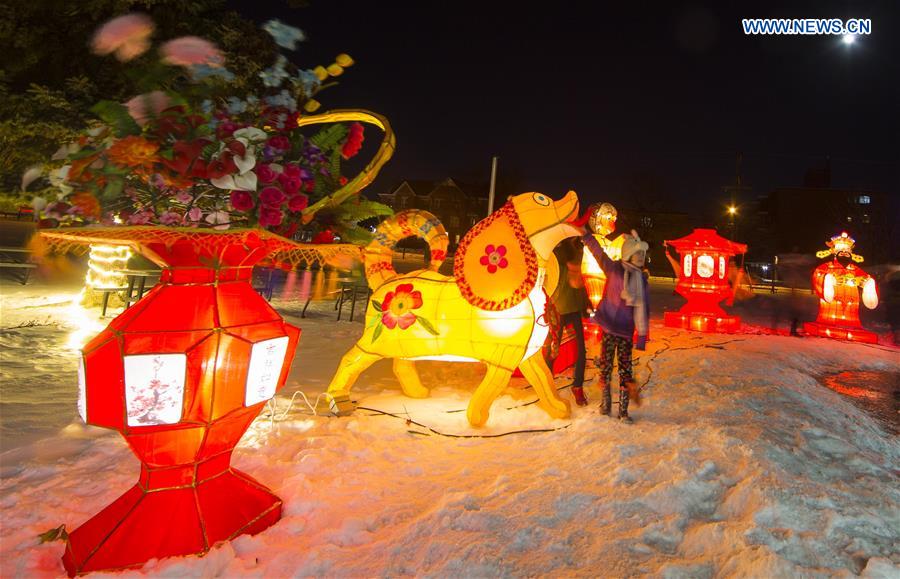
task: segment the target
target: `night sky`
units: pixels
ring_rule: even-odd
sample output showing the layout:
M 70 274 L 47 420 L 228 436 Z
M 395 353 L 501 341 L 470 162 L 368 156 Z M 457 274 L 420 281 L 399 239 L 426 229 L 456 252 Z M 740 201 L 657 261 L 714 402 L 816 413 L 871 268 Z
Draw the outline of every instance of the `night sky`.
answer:
M 488 182 L 491 156 L 498 154 L 500 175 L 515 190 L 540 190 L 557 197 L 572 187 L 585 201 L 610 200 L 628 204 L 638 193 L 668 210 L 699 211 L 726 202 L 720 187 L 734 183 L 736 152 L 743 152 L 742 175 L 755 197 L 777 186 L 801 186 L 806 169 L 822 165 L 830 154 L 833 186 L 897 192 L 900 151 L 900 20 L 895 2 L 811 2 L 771 8 L 755 1 L 727 7 L 720 2 L 673 2 L 659 8 L 622 2 L 603 4 L 548 2 L 536 9 L 521 3 L 354 2 L 311 0 L 309 8 L 292 9 L 275 0 L 231 3 L 242 13 L 261 22 L 273 16 L 304 30 L 308 37 L 291 59 L 303 68 L 328 63 L 340 52 L 350 53 L 358 62 L 341 79 L 341 85 L 320 94 L 326 108 L 363 107 L 385 114 L 396 127 L 398 152 L 369 191 L 382 192 L 403 179 L 441 179 L 448 176 L 467 181 Z M 835 36 L 744 36 L 740 22 L 743 17 L 872 18 L 872 34 L 847 47 Z M 376 130 L 366 133 L 374 144 Z

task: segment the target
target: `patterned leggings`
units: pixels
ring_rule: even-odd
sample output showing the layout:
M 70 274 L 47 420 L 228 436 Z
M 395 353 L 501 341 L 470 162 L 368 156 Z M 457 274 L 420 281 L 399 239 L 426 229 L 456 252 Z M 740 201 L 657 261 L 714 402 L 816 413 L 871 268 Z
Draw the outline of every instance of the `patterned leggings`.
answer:
M 611 377 L 613 365 L 613 360 L 617 350 L 618 352 L 618 372 L 620 385 L 623 385 L 625 381 L 633 379 L 632 356 L 632 351 L 633 341 L 629 339 L 609 334 L 610 333 L 604 333 L 602 338 L 600 360 L 599 358 L 600 375 L 608 384 Z

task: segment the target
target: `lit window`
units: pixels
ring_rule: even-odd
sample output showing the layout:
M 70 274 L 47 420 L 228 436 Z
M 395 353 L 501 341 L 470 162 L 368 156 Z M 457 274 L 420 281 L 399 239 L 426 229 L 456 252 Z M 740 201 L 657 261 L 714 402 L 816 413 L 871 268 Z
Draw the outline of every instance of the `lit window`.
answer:
M 847 222 L 852 222 L 852 216 L 847 216 Z
M 705 254 L 698 257 L 697 262 L 697 274 L 703 278 L 710 278 L 714 275 L 715 269 L 715 263 L 712 257 Z
M 861 195 L 857 197 L 857 203 L 860 204 L 870 204 L 871 202 L 870 196 L 866 195 Z
M 289 339 L 286 335 L 253 344 L 249 366 L 245 391 L 245 406 L 251 406 L 260 402 L 270 399 L 274 396 L 282 369 L 287 349 Z
M 684 264 L 683 268 L 685 277 L 690 277 L 692 273 L 692 254 L 686 254 L 684 258 Z
M 862 218 L 862 222 L 865 223 L 870 223 L 870 219 L 869 214 L 863 214 Z
M 186 354 L 159 354 L 124 356 L 125 388 L 128 426 L 147 426 L 165 424 L 174 424 L 180 421 L 182 412 L 186 371 Z

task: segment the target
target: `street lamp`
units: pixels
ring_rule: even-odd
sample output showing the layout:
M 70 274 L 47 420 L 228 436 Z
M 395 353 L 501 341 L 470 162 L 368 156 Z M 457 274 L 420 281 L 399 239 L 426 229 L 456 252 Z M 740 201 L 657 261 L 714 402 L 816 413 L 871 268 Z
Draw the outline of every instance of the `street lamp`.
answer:
M 729 235 L 732 240 L 735 238 L 735 220 L 738 209 L 733 203 L 727 207 L 727 211 L 729 218 Z

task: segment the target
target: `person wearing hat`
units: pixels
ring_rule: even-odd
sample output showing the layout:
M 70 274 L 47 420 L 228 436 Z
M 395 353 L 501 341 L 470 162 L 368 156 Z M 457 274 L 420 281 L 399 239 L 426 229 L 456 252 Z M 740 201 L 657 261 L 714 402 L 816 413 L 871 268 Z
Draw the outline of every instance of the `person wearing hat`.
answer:
M 560 318 L 557 340 L 561 344 L 564 328 L 569 325 L 573 326 L 576 344 L 576 358 L 573 373 L 573 380 L 571 384 L 573 395 L 578 406 L 586 406 L 588 403 L 583 390 L 583 385 L 586 362 L 586 351 L 584 329 L 582 317 L 589 304 L 581 273 L 582 245 L 579 237 L 571 237 L 562 241 L 554 250 L 554 254 L 559 263 L 560 279 L 551 299 L 559 312 Z
M 592 234 L 585 234 L 582 238 L 584 244 L 591 252 L 607 276 L 603 298 L 594 314 L 594 321 L 604 330 L 601 346 L 599 384 L 603 395 L 601 406 L 602 414 L 611 415 L 611 399 L 610 382 L 614 357 L 617 358 L 620 392 L 618 419 L 628 423 L 633 422 L 628 414 L 629 401 L 633 399 L 635 407 L 640 405 L 639 391 L 633 377 L 632 358 L 632 349 L 645 350 L 649 327 L 649 301 L 648 283 L 643 271 L 648 245 L 640 239 L 636 231 L 632 230 L 631 235 L 626 235 L 622 247 L 621 261 L 614 261 L 607 256 Z M 636 329 L 637 341 L 633 341 Z

